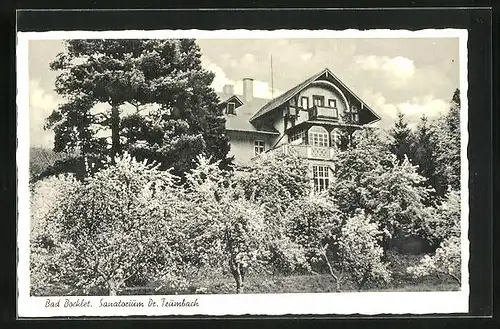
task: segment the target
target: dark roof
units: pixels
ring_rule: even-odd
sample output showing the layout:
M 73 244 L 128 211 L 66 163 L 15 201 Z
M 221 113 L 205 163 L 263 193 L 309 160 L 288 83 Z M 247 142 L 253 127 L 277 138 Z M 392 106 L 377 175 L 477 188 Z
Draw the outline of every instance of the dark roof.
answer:
M 305 88 L 311 83 L 321 76 L 326 72 L 333 77 L 333 79 L 337 82 L 354 97 L 368 110 L 378 119 L 370 123 L 372 123 L 381 119 L 381 117 L 376 113 L 361 99 L 350 89 L 334 74 L 327 68 L 325 69 L 307 79 L 301 83 L 277 97 L 271 100 L 250 118 L 250 122 L 258 118 L 271 111 L 277 107 L 281 105 L 290 99 L 295 95 Z
M 287 101 L 291 98 L 296 94 L 306 87 L 325 72 L 325 70 L 320 72 L 307 79 L 298 85 L 287 91 L 281 95 L 275 98 L 270 101 L 250 118 L 251 121 L 267 113 Z
M 238 95 L 222 93 L 220 92 L 216 92 L 216 93 L 219 98 L 221 103 L 225 102 L 233 98 L 233 97 L 237 99 L 241 105 L 243 102 L 239 96 L 238 98 Z
M 266 99 L 258 98 L 253 98 L 252 100 L 247 102 L 240 106 L 235 109 L 236 115 L 226 114 L 224 115 L 226 119 L 226 129 L 234 131 L 244 131 L 249 132 L 264 133 L 279 134 L 279 132 L 272 127 L 260 126 L 256 126 L 250 122 L 251 116 L 257 112 L 263 106 L 270 100 Z M 230 99 L 232 96 L 227 97 L 226 94 L 226 100 Z M 242 98 L 237 95 L 233 95 L 240 99 Z M 220 95 L 221 93 L 217 93 L 222 100 Z

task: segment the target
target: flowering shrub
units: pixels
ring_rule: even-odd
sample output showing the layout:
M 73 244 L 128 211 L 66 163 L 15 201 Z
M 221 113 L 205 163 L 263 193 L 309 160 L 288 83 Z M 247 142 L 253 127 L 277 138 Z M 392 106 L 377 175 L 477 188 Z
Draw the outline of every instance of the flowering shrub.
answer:
M 442 273 L 450 276 L 460 284 L 461 259 L 460 222 L 460 196 L 458 192 L 453 190 L 448 192 L 446 199 L 434 210 L 433 215 L 429 217 L 426 223 L 426 229 L 430 240 L 439 246 L 433 255 L 425 255 L 418 266 L 408 267 L 407 272 L 416 277 L 421 277 L 436 273 Z
M 308 195 L 310 191 L 310 187 L 308 175 L 308 165 L 304 160 L 296 156 L 273 153 L 265 153 L 254 159 L 250 165 L 245 169 L 246 173 L 239 178 L 238 182 L 242 187 L 247 197 L 251 197 L 257 202 L 261 203 L 273 214 L 284 212 L 287 207 L 298 198 Z
M 70 176 L 57 176 L 39 181 L 32 186 L 32 249 L 31 266 L 33 291 L 56 282 L 89 294 L 91 289 L 106 290 L 112 295 L 129 285 L 139 282 L 161 282 L 166 289 L 185 290 L 202 271 L 228 271 L 233 275 L 237 294 L 244 291 L 245 276 L 250 272 L 267 271 L 289 274 L 327 272 L 335 279 L 337 291 L 347 277 L 361 289 L 368 283 L 388 282 L 392 275 L 382 259 L 382 244 L 400 230 L 424 231 L 436 241 L 445 241 L 434 255 L 424 258 L 419 266 L 408 270 L 419 276 L 445 268 L 447 273 L 458 278 L 459 262 L 455 241 L 449 237 L 459 235 L 459 195 L 450 192 L 447 199 L 431 213 L 436 216 L 426 219 L 427 209 L 421 205 L 427 190 L 417 184 L 422 181 L 408 162 L 396 163 L 383 154 L 371 154 L 377 148 L 367 146 L 364 150 L 348 150 L 337 160 L 345 165 L 337 170 L 328 194 L 310 195 L 306 176 L 300 176 L 302 164 L 299 159 L 272 155 L 258 158 L 245 175 L 237 176 L 220 169 L 220 162 L 200 156 L 182 181 L 176 176 L 144 161 L 140 162 L 126 154 L 105 165 L 84 181 L 78 181 Z M 354 152 L 360 152 L 367 157 L 353 157 Z
M 383 249 L 379 244 L 381 237 L 377 224 L 373 223 L 362 211 L 357 211 L 355 215 L 346 219 L 336 208 L 334 204 L 328 198 L 321 196 L 310 196 L 304 199 L 300 200 L 291 206 L 287 215 L 287 223 L 292 241 L 303 247 L 306 258 L 313 269 L 325 269 L 335 280 L 339 291 L 342 282 L 347 277 L 343 274 L 348 274 L 352 281 L 362 288 L 366 282 L 387 281 L 391 278 L 386 264 L 382 262 Z
M 361 212 L 348 219 L 342 227 L 340 235 L 336 243 L 338 250 L 339 267 L 349 273 L 352 281 L 361 289 L 366 283 L 373 282 L 389 282 L 390 278 L 390 273 L 388 269 L 388 265 L 382 261 L 383 249 L 379 244 L 381 235 L 376 224 L 370 221 L 370 218 Z
M 434 255 L 425 255 L 421 260 L 419 265 L 407 269 L 408 273 L 416 277 L 421 277 L 436 273 L 442 273 L 450 276 L 460 284 L 461 282 L 460 276 L 461 270 L 461 249 L 460 238 L 456 236 L 452 236 L 443 241 L 439 248 L 436 251 Z
M 348 216 L 354 215 L 357 209 L 362 209 L 372 216 L 372 220 L 377 223 L 380 231 L 384 232 L 383 241 L 385 245 L 393 238 L 402 233 L 424 235 L 424 220 L 429 217 L 430 209 L 423 204 L 429 195 L 429 189 L 421 185 L 426 180 L 416 172 L 416 168 L 407 159 L 400 163 L 395 156 L 389 153 L 382 148 L 375 145 L 365 145 L 361 143 L 357 148 L 348 150 L 339 155 L 333 180 L 329 192 L 341 211 Z
M 426 236 L 434 245 L 438 246 L 447 238 L 451 236 L 456 236 L 457 238 L 460 234 L 460 222 L 461 218 L 460 195 L 458 191 L 450 190 L 441 204 L 440 204 L 432 211 L 431 215 L 427 217 L 425 225 L 426 231 Z
M 316 269 L 323 267 L 323 246 L 329 242 L 332 247 L 332 241 L 337 239 L 342 223 L 342 217 L 332 202 L 326 198 L 319 196 L 306 196 L 308 197 L 296 200 L 289 208 L 285 216 L 285 224 L 287 227 L 287 233 L 291 240 L 301 246 L 310 265 Z
M 30 207 L 31 222 L 30 243 L 30 277 L 32 294 L 48 286 L 57 283 L 57 273 L 61 270 L 59 262 L 53 261 L 57 254 L 58 246 L 61 242 L 61 230 L 60 223 L 57 219 L 61 217 L 67 198 L 75 193 L 81 184 L 72 176 L 66 175 L 53 176 L 38 181 L 31 186 Z
M 267 234 L 271 234 L 266 229 L 264 208 L 253 200 L 246 198 L 244 192 L 232 179 L 228 174 L 220 169 L 218 161 L 211 163 L 209 159 L 198 157 L 196 167 L 186 174 L 186 190 L 185 197 L 191 206 L 188 210 L 190 221 L 186 225 L 185 230 L 190 247 L 189 255 L 191 259 L 196 259 L 198 264 L 204 264 L 218 268 L 224 268 L 228 266 L 235 280 L 237 293 L 243 292 L 243 285 L 245 273 L 250 269 L 259 265 L 267 258 Z
M 142 162 L 138 162 L 127 154 L 115 159 L 115 163 L 100 171 L 90 178 L 64 200 L 49 217 L 60 226 L 60 240 L 57 246 L 58 251 L 51 261 L 59 263 L 59 278 L 67 284 L 87 292 L 94 287 L 107 289 L 112 296 L 125 285 L 127 280 L 142 275 L 155 280 L 162 280 L 174 285 L 183 285 L 182 272 L 185 265 L 181 262 L 180 253 L 175 242 L 181 240 L 183 216 L 177 216 L 177 206 L 181 203 L 172 191 L 175 187 L 175 177 L 166 172 L 157 170 L 155 166 Z
M 304 247 L 297 243 L 292 241 L 290 238 L 285 236 L 279 239 L 273 239 L 269 245 L 269 258 L 268 262 L 271 266 L 273 275 L 276 271 L 281 274 L 293 274 L 299 272 L 309 273 L 312 269 L 308 261 Z

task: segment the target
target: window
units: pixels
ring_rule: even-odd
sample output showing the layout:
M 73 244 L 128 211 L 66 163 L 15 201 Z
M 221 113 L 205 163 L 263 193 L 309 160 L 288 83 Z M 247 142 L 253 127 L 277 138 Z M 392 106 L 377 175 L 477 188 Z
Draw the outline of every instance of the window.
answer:
M 314 126 L 310 128 L 309 133 L 309 142 L 312 146 L 325 147 L 329 146 L 328 139 L 329 141 L 329 135 L 325 128 L 318 126 Z
M 336 99 L 329 99 L 328 102 L 328 106 L 332 108 L 337 108 L 337 104 Z
M 325 100 L 324 96 L 314 95 L 313 96 L 313 105 L 316 106 L 324 106 L 324 102 Z
M 263 153 L 265 149 L 265 146 L 264 141 L 260 140 L 255 140 L 254 143 L 254 156 L 256 156 Z
M 352 106 L 350 109 L 349 113 L 348 111 L 347 114 L 348 120 L 349 120 L 353 123 L 358 123 L 359 121 L 359 115 L 358 110 L 356 106 Z
M 235 115 L 236 114 L 235 111 L 235 103 L 233 102 L 228 102 L 227 105 L 226 112 L 227 114 L 231 114 Z
M 309 98 L 305 96 L 302 96 L 300 102 L 300 104 L 301 108 L 307 110 L 309 107 Z
M 332 130 L 331 133 L 332 146 L 335 146 L 340 147 L 341 145 L 341 134 L 339 130 L 339 129 L 336 128 Z
M 313 171 L 314 191 L 317 192 L 321 192 L 327 190 L 329 185 L 329 170 L 330 170 L 328 166 L 318 166 L 314 165 L 313 167 Z
M 306 134 L 307 133 L 303 130 L 296 132 L 290 136 L 289 141 L 290 142 L 292 142 L 296 140 L 300 140 L 301 139 L 303 143 L 305 140 Z

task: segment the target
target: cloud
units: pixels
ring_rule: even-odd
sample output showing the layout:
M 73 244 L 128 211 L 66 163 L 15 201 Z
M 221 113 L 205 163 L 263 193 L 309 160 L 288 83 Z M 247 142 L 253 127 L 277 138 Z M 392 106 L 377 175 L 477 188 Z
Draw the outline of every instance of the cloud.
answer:
M 222 92 L 224 85 L 233 85 L 235 94 L 243 95 L 243 84 L 242 79 L 237 81 L 228 78 L 226 74 L 222 68 L 205 57 L 202 57 L 202 64 L 205 69 L 214 73 L 215 77 L 211 85 L 214 90 L 218 92 Z M 273 91 L 270 85 L 267 81 L 253 80 L 254 92 L 254 97 L 267 99 L 271 99 L 280 95 L 284 92 L 275 88 Z
M 306 61 L 312 58 L 313 56 L 313 54 L 309 52 L 305 53 L 304 53 L 299 56 L 301 60 Z
M 393 79 L 388 82 L 392 82 L 392 86 L 395 87 L 406 85 L 414 75 L 416 70 L 413 60 L 400 56 L 390 58 L 386 56 L 365 55 L 361 55 L 354 57 L 354 64 L 358 66 L 362 70 L 378 72 L 384 74 L 384 78 Z
M 447 101 L 437 98 L 430 94 L 423 97 L 415 97 L 410 100 L 404 102 L 396 103 L 389 102 L 381 93 L 370 90 L 366 90 L 362 93 L 362 97 L 365 101 L 376 113 L 380 115 L 382 119 L 376 124 L 381 128 L 389 128 L 396 121 L 398 110 L 405 114 L 406 119 L 411 126 L 417 126 L 421 116 L 425 114 L 429 118 L 435 118 L 449 110 L 450 106 Z
M 416 97 L 409 101 L 398 104 L 398 108 L 406 115 L 407 115 L 408 119 L 414 121 L 419 118 L 425 114 L 428 118 L 433 118 L 445 113 L 449 110 L 450 106 L 449 102 L 441 99 L 438 99 L 431 95 L 429 95 L 422 97 Z
M 40 82 L 37 80 L 30 80 L 29 85 L 29 106 L 30 144 L 33 146 L 52 147 L 54 138 L 53 132 L 49 130 L 44 130 L 45 120 L 59 105 L 59 100 L 50 93 L 46 92 L 43 88 L 40 87 Z

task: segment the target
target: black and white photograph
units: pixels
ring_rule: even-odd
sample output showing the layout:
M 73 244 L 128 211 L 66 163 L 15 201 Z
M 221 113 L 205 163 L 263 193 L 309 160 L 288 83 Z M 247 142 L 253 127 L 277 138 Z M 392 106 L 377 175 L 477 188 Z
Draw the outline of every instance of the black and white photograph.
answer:
M 440 29 L 415 31 L 368 30 L 327 31 L 288 30 L 272 31 L 243 30 L 209 31 L 196 30 L 71 32 L 18 33 L 18 134 L 18 246 L 19 314 L 27 317 L 142 315 L 329 314 L 428 313 L 467 312 L 468 300 L 467 43 L 467 30 Z

